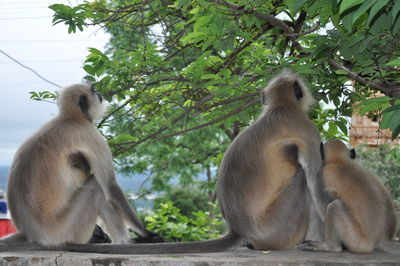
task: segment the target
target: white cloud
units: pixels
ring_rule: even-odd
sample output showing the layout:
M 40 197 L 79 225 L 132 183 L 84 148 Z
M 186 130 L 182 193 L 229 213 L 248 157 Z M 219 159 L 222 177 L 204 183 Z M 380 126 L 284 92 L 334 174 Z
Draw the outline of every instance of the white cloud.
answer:
M 80 83 L 85 73 L 82 68 L 83 62 L 88 52 L 87 47 L 94 47 L 102 51 L 109 37 L 98 28 L 86 29 L 83 33 L 67 34 L 67 26 L 60 24 L 52 26 L 52 11 L 46 7 L 53 3 L 75 4 L 82 1 L 51 0 L 47 1 L 37 0 L 22 0 L 16 1 L 8 0 L 0 2 L 0 49 L 26 65 L 34 69 L 47 79 L 62 86 L 66 86 L 75 83 Z M 57 105 L 43 102 L 36 102 L 29 99 L 29 92 L 46 90 L 55 91 L 56 87 L 45 82 L 28 70 L 20 66 L 0 53 L 0 166 L 9 164 L 15 151 L 24 140 L 32 134 L 42 125 L 57 114 Z

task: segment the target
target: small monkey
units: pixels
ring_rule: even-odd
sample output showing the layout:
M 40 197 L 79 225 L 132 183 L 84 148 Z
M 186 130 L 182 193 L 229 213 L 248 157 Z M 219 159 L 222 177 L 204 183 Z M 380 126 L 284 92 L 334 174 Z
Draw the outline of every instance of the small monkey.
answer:
M 342 250 L 342 244 L 350 251 L 358 253 L 369 253 L 376 249 L 388 252 L 392 252 L 396 251 L 400 254 L 400 248 L 397 248 L 390 242 L 394 235 L 396 228 L 396 220 L 395 213 L 392 201 L 388 192 L 378 178 L 355 161 L 356 154 L 354 149 L 349 150 L 344 143 L 339 140 L 332 140 L 320 145 L 324 158 L 323 176 L 326 190 L 336 199 L 327 206 L 325 216 L 325 238 L 326 242 L 320 242 L 306 241 L 298 247 L 301 249 L 311 251 L 327 251 L 338 252 Z
M 157 239 L 156 235 L 146 230 L 133 211 L 116 181 L 111 152 L 106 141 L 92 123 L 103 116 L 105 108 L 102 96 L 89 85 L 71 85 L 63 89 L 58 99 L 59 113 L 56 117 L 43 126 L 39 131 L 24 142 L 15 155 L 9 174 L 7 196 L 12 218 L 19 232 L 9 237 L 1 239 L 0 243 L 11 244 L 35 243 L 45 247 L 54 247 L 63 245 L 68 243 L 85 244 L 91 239 L 98 215 L 102 218 L 111 236 L 113 243 L 125 244 L 131 242 L 128 232 L 127 224 L 142 238 L 148 239 L 152 238 Z
M 124 254 L 219 252 L 246 245 L 254 249 L 263 250 L 281 250 L 294 248 L 306 238 L 317 240 L 322 238 L 322 222 L 319 214 L 328 199 L 320 186 L 318 175 L 322 174 L 322 164 L 319 132 L 307 115 L 307 111 L 313 102 L 313 98 L 302 80 L 294 73 L 286 70 L 272 80 L 262 92 L 262 96 L 265 107 L 258 120 L 236 137 L 226 152 L 220 169 L 217 185 L 217 195 L 223 215 L 229 227 L 229 233 L 220 239 L 198 242 L 122 245 L 67 245 L 61 248 L 68 251 Z

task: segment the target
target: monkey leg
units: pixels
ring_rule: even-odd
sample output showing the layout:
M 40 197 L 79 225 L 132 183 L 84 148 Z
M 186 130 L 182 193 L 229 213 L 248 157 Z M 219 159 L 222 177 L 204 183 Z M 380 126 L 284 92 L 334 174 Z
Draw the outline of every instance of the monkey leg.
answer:
M 31 242 L 38 242 L 43 245 L 48 246 L 54 246 L 66 243 L 72 243 L 83 244 L 88 242 L 92 235 L 95 226 L 101 203 L 101 189 L 95 178 L 89 177 L 83 186 L 77 190 L 69 200 L 68 205 L 55 215 L 42 218 L 43 219 L 38 218 L 26 221 L 24 228 L 28 228 L 31 230 L 24 230 Z
M 113 198 L 110 198 L 110 202 L 114 208 L 116 212 L 120 214 L 120 217 L 124 217 L 126 221 L 129 225 L 139 236 L 144 238 L 148 238 L 148 234 L 143 225 L 140 221 L 131 207 L 119 185 L 113 180 L 109 186 L 110 195 L 111 194 Z
M 309 222 L 308 229 L 306 237 L 306 240 L 317 241 L 323 241 L 324 239 L 324 224 L 321 218 L 318 213 L 316 208 L 312 201 L 310 195 L 309 199 L 303 204 L 309 204 L 310 206 Z
M 327 206 L 327 209 L 325 213 L 325 241 L 304 241 L 302 244 L 298 245 L 298 248 L 305 251 L 325 251 L 338 252 L 342 250 L 341 240 L 340 239 L 339 234 L 337 230 L 338 222 L 339 221 L 335 219 L 341 214 L 342 210 L 342 202 L 339 200 L 335 200 Z
M 246 236 L 249 245 L 258 250 L 281 250 L 293 248 L 302 241 L 304 240 L 308 229 L 310 204 L 307 204 L 307 189 L 304 171 L 300 170 L 293 177 L 292 183 L 287 186 L 273 203 L 257 218 L 256 222 L 249 225 L 246 232 L 243 232 L 242 235 Z
M 354 219 L 342 201 L 338 199 L 329 204 L 326 211 L 325 232 L 325 236 L 326 242 L 308 241 L 302 243 L 298 248 L 309 251 L 323 251 L 338 252 L 342 250 L 342 243 L 350 250 L 354 252 L 359 252 L 363 253 L 368 252 L 372 252 L 374 248 L 370 241 L 366 241 L 365 236 L 361 236 L 362 229 L 355 223 Z
M 327 218 L 329 218 L 325 234 L 327 240 L 329 244 L 328 247 L 329 251 L 340 251 L 342 248 L 342 244 L 352 252 L 363 253 L 371 253 L 374 249 L 375 243 L 372 242 L 368 234 L 368 230 L 363 227 L 362 221 L 357 222 L 355 218 L 341 200 L 336 200 L 328 205 L 327 214 Z
M 120 213 L 118 212 L 116 207 L 110 202 L 106 201 L 104 196 L 102 207 L 100 210 L 99 214 L 101 218 L 104 222 L 110 234 L 113 244 L 125 244 L 130 242 L 129 234 L 128 229 L 125 225 Z

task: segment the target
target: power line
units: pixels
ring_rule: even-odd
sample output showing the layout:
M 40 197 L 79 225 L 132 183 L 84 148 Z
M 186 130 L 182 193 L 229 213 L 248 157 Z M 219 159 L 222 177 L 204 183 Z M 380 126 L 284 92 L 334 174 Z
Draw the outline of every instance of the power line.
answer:
M 46 82 L 55 86 L 59 88 L 63 88 L 61 86 L 48 80 L 39 74 L 38 72 L 31 68 L 27 66 L 26 66 L 3 51 L 1 49 L 0 52 L 1 53 L 16 63 L 24 68 L 28 69 L 29 70 L 35 74 L 37 76 Z

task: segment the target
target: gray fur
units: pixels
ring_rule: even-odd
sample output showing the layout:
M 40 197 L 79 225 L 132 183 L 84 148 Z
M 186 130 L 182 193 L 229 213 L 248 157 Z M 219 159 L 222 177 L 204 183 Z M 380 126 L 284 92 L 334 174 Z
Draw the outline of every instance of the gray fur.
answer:
M 352 252 L 363 253 L 369 253 L 376 249 L 391 253 L 395 253 L 400 254 L 400 247 L 390 242 L 394 235 L 396 227 L 396 220 L 394 208 L 392 201 L 388 192 L 376 176 L 365 169 L 354 160 L 355 156 L 355 152 L 348 149 L 345 144 L 338 140 L 330 140 L 324 146 L 325 164 L 323 174 L 325 185 L 323 189 L 328 191 L 336 199 L 327 205 L 325 213 L 325 242 L 307 241 L 298 247 L 303 250 L 314 251 L 325 251 L 338 252 L 342 250 L 342 245 Z
M 19 232 L 9 239 L 22 240 L 26 237 L 28 241 L 51 247 L 72 243 L 83 244 L 87 243 L 91 236 L 99 214 L 107 226 L 114 243 L 130 243 L 128 229 L 123 222 L 128 221 L 130 227 L 142 237 L 146 237 L 147 233 L 128 203 L 123 193 L 116 182 L 111 152 L 106 141 L 91 122 L 101 117 L 104 109 L 101 97 L 92 91 L 89 85 L 73 85 L 62 90 L 61 96 L 58 100 L 60 114 L 41 128 L 38 132 L 24 142 L 16 154 L 10 170 L 7 195 L 12 218 Z M 24 241 L 15 241 L 19 243 Z
M 307 184 L 312 183 L 311 189 L 319 184 L 319 177 L 322 163 L 319 150 L 320 142 L 319 133 L 305 112 L 313 101 L 311 96 L 302 81 L 293 73 L 287 71 L 273 79 L 263 93 L 266 103 L 265 110 L 261 116 L 254 124 L 238 135 L 226 153 L 221 167 L 218 183 L 218 196 L 229 228 L 256 249 L 286 249 L 291 248 L 299 241 L 305 239 L 306 233 L 316 239 L 321 239 L 321 220 L 313 210 L 314 206 Z M 275 193 L 271 187 L 260 187 L 279 178 L 276 174 L 280 169 L 274 169 L 273 162 L 270 166 L 267 161 L 282 162 L 282 170 L 290 165 L 297 169 L 294 175 L 290 177 L 290 183 L 278 196 L 270 206 L 256 200 Z M 255 204 L 264 205 L 258 215 L 251 211 Z M 281 145 L 281 153 L 277 153 L 273 145 Z M 295 92 L 294 86 L 301 86 L 302 93 Z M 296 235 L 298 240 L 293 241 Z M 312 227 L 307 226 L 312 223 Z

